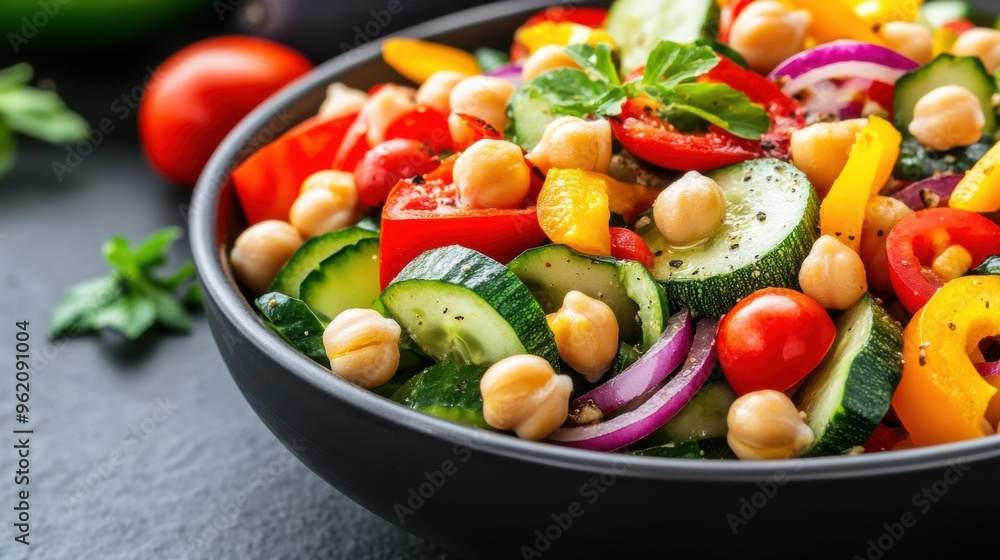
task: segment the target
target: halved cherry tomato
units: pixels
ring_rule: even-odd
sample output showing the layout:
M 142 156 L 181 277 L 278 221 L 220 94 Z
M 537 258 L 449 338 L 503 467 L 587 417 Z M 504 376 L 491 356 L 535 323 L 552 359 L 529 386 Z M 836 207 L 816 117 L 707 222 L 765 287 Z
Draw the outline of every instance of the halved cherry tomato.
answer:
M 459 208 L 457 190 L 452 181 L 452 170 L 457 154 L 443 160 L 437 169 L 423 176 L 401 180 L 390 193 L 382 212 L 380 244 L 380 282 L 382 289 L 411 261 L 424 251 L 457 243 L 465 247 L 476 250 L 505 264 L 525 250 L 543 243 L 546 238 L 539 225 L 533 199 L 526 200 L 522 209 L 465 209 Z
M 762 389 L 786 390 L 801 380 L 821 362 L 834 342 L 836 329 L 828 313 L 817 302 L 800 292 L 783 288 L 766 288 L 755 292 L 743 299 L 724 316 L 718 326 L 717 347 L 720 366 L 727 380 L 738 395 Z
M 648 269 L 652 269 L 655 258 L 654 254 L 644 240 L 636 233 L 626 228 L 618 227 L 610 227 L 611 241 L 611 255 L 617 259 L 631 260 L 636 261 L 643 265 Z
M 619 115 L 609 118 L 614 135 L 626 149 L 643 160 L 669 169 L 705 171 L 751 159 L 766 157 L 787 159 L 789 151 L 789 139 L 792 132 L 804 126 L 804 115 L 801 106 L 783 93 L 774 83 L 760 75 L 743 68 L 725 57 L 720 57 L 720 63 L 698 80 L 707 82 L 724 83 L 744 93 L 752 102 L 762 105 L 771 118 L 771 128 L 757 141 L 737 137 L 713 125 L 704 133 L 682 133 L 656 115 L 656 110 L 649 100 L 631 99 L 625 102 Z M 641 69 L 631 76 L 641 75 Z
M 306 120 L 252 154 L 231 173 L 231 180 L 245 214 L 250 225 L 269 219 L 287 220 L 289 210 L 299 193 L 303 180 L 314 172 L 329 168 L 335 151 L 356 118 L 354 114 L 331 119 L 313 117 Z
M 354 175 L 358 196 L 365 205 L 373 207 L 384 203 L 392 188 L 402 179 L 425 174 L 436 169 L 440 162 L 428 146 L 417 140 L 402 138 L 396 138 L 382 142 L 367 152 L 355 168 Z
M 932 208 L 919 211 L 903 219 L 889 233 L 886 244 L 890 281 L 899 300 L 910 313 L 915 313 L 946 283 L 931 268 L 934 258 L 951 245 L 959 245 L 967 250 L 972 257 L 972 267 L 978 266 L 986 257 L 996 253 L 1000 247 L 1000 226 L 977 213 L 951 208 Z

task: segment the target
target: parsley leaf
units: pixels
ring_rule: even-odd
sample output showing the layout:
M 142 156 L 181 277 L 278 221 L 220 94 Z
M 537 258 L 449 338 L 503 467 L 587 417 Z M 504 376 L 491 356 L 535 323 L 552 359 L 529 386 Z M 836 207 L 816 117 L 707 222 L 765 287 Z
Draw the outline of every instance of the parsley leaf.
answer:
M 107 328 L 118 330 L 130 339 L 136 339 L 157 323 L 174 330 L 188 331 L 192 325 L 184 306 L 201 305 L 200 292 L 193 280 L 195 270 L 191 263 L 186 263 L 166 278 L 153 275 L 153 270 L 163 264 L 170 246 L 182 235 L 179 227 L 169 227 L 154 233 L 134 247 L 125 238 L 114 236 L 103 245 L 102 253 L 113 270 L 105 277 L 86 281 L 71 288 L 63 297 L 54 311 L 50 331 L 51 337 L 72 336 Z M 179 289 L 183 289 L 180 302 L 176 293 Z
M 86 121 L 67 107 L 56 93 L 28 86 L 34 72 L 30 65 L 22 63 L 0 70 L 0 175 L 7 171 L 13 163 L 16 145 L 13 133 L 18 132 L 50 143 L 67 144 L 78 142 L 85 138 L 89 130 Z
M 548 101 L 552 108 L 553 113 L 560 115 L 569 115 L 581 117 L 598 113 L 600 108 L 605 105 L 607 97 L 615 95 L 615 88 L 610 88 L 606 82 L 594 80 L 581 70 L 567 68 L 562 68 L 543 73 L 523 86 L 529 93 L 542 97 Z M 616 88 L 621 90 L 618 95 L 624 99 L 624 89 Z

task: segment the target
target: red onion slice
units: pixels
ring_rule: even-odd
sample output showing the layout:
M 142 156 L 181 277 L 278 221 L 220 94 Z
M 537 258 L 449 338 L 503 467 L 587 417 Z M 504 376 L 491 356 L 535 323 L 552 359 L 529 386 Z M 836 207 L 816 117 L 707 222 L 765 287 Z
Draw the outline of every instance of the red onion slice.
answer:
M 932 177 L 915 182 L 892 194 L 892 197 L 901 201 L 914 211 L 935 207 L 947 207 L 951 194 L 964 175 L 960 174 L 951 174 Z
M 508 64 L 498 67 L 486 73 L 487 76 L 496 77 L 500 78 L 510 83 L 516 88 L 523 83 L 522 72 L 522 66 L 518 63 L 508 63 Z
M 570 411 L 582 409 L 590 400 L 605 415 L 653 388 L 679 366 L 690 349 L 693 337 L 693 321 L 689 310 L 683 310 L 670 317 L 660 337 L 639 359 L 620 374 L 574 400 L 570 404 Z
M 782 81 L 782 91 L 790 96 L 824 81 L 839 78 L 860 78 L 892 84 L 904 73 L 919 67 L 916 62 L 888 48 L 863 42 L 843 40 L 831 42 L 797 54 L 783 62 L 768 75 L 769 79 Z
M 679 372 L 637 409 L 600 423 L 556 430 L 547 441 L 561 445 L 598 451 L 615 451 L 638 441 L 663 425 L 687 404 L 709 377 L 716 361 L 715 344 L 716 319 L 703 319 L 698 322 L 691 350 Z
M 1000 361 L 995 362 L 982 362 L 974 364 L 980 375 L 984 378 L 988 378 L 1000 375 Z

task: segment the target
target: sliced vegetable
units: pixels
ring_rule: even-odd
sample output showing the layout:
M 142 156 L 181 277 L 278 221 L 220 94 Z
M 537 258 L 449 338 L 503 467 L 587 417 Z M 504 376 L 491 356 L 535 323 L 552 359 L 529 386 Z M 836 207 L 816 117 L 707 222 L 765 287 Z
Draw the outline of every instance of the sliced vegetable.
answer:
M 708 174 L 724 191 L 727 202 L 725 223 L 706 240 L 696 246 L 680 248 L 668 245 L 651 220 L 640 219 L 637 229 L 656 256 L 653 271 L 654 276 L 664 284 L 669 301 L 676 306 L 691 309 L 696 317 L 718 317 L 725 313 L 742 298 L 759 289 L 775 286 L 794 287 L 798 285 L 798 270 L 815 241 L 819 207 L 815 192 L 802 172 L 790 165 L 773 159 L 759 159 L 717 170 Z
M 601 175 L 577 169 L 552 169 L 546 176 L 545 182 L 538 197 L 537 209 L 539 224 L 546 236 L 555 243 L 561 243 L 587 254 L 605 256 L 611 255 L 611 240 L 609 227 L 610 211 L 608 203 L 607 185 Z
M 626 228 L 616 227 L 610 228 L 611 240 L 611 253 L 614 258 L 621 260 L 632 260 L 637 262 L 649 269 L 652 268 L 655 258 L 645 241 L 636 233 Z
M 461 365 L 471 364 L 490 365 L 508 356 L 529 353 L 544 357 L 559 372 L 559 359 L 554 337 L 548 326 L 544 312 L 523 282 L 503 265 L 476 251 L 455 245 L 426 251 L 407 265 L 382 293 L 381 300 L 392 315 L 426 354 L 437 361 Z
M 956 186 L 948 203 L 949 207 L 976 212 L 993 212 L 1000 211 L 1000 144 L 996 144 L 975 164 Z
M 445 45 L 404 37 L 389 37 L 382 42 L 382 50 L 383 60 L 395 70 L 416 84 L 421 84 L 431 75 L 439 71 L 454 71 L 470 76 L 481 73 L 481 69 L 475 57 L 471 54 L 459 49 Z
M 721 438 L 725 438 L 728 431 L 727 417 L 729 409 L 738 396 L 724 379 L 709 380 L 682 410 L 662 427 L 641 442 L 651 442 L 655 440 L 665 442 L 685 442 Z
M 690 312 L 684 310 L 676 314 L 669 319 L 661 337 L 635 362 L 621 373 L 590 391 L 573 400 L 570 404 L 570 411 L 576 411 L 591 406 L 606 414 L 628 403 L 653 388 L 668 376 L 679 366 L 690 350 L 694 334 L 694 325 Z
M 270 291 L 277 292 L 294 297 L 298 297 L 300 285 L 309 273 L 316 269 L 321 262 L 343 248 L 365 238 L 378 238 L 378 232 L 358 226 L 352 226 L 346 228 L 311 238 L 305 241 L 293 254 L 278 273 L 270 287 Z
M 947 282 L 932 270 L 933 260 L 951 245 L 959 245 L 971 255 L 971 267 L 977 266 L 1000 247 L 1000 226 L 979 214 L 950 208 L 933 208 L 916 212 L 900 221 L 889 233 L 886 246 L 890 278 L 894 290 L 900 301 L 910 313 L 915 313 Z
M 815 436 L 806 456 L 835 455 L 846 454 L 856 447 L 864 445 L 889 409 L 892 396 L 902 373 L 902 333 L 900 327 L 870 295 L 866 294 L 851 308 L 838 317 L 836 323 L 837 332 L 836 339 L 826 358 L 810 375 L 795 396 L 795 405 L 806 414 L 806 421 Z
M 483 402 L 479 387 L 479 382 L 488 367 L 479 365 L 470 365 L 458 366 L 448 363 L 442 363 L 428 367 L 403 384 L 390 398 L 395 401 L 415 410 L 454 422 L 485 429 L 491 429 L 483 417 Z
M 908 58 L 886 47 L 865 42 L 842 40 L 837 40 L 802 52 L 788 59 L 773 70 L 768 77 L 782 84 L 781 89 L 787 95 L 792 96 L 806 89 L 829 80 L 841 78 L 858 78 L 892 84 L 906 72 L 916 69 L 919 65 Z
M 941 54 L 929 63 L 901 76 L 896 83 L 894 106 L 895 125 L 900 131 L 905 131 L 912 120 L 915 105 L 924 95 L 937 88 L 946 85 L 958 85 L 969 91 L 980 100 L 985 118 L 984 135 L 992 136 L 996 130 L 996 117 L 993 108 L 992 97 L 997 89 L 996 82 L 987 72 L 978 58 L 968 57 L 958 57 L 948 54 Z
M 998 390 L 983 379 L 974 366 L 968 353 L 983 337 L 1000 335 L 1000 305 L 994 303 L 1000 299 L 1000 276 L 969 276 L 953 280 L 944 285 L 913 318 L 903 332 L 904 367 L 901 381 L 892 400 L 892 407 L 917 446 L 925 446 L 986 436 L 984 416 L 989 402 Z M 937 211 L 927 210 L 914 215 Z
M 345 310 L 353 308 L 368 308 L 379 295 L 378 277 L 379 263 L 379 239 L 364 237 L 350 245 L 346 245 L 330 256 L 321 261 L 316 268 L 307 274 L 299 286 L 299 296 L 311 309 L 332 319 Z
M 883 41 L 872 29 L 854 10 L 851 6 L 841 0 L 790 0 L 791 5 L 806 10 L 812 15 L 808 31 L 809 35 L 819 43 L 826 43 L 840 39 L 851 39 L 862 42 L 877 45 L 884 45 Z
M 330 369 L 330 361 L 327 356 L 322 338 L 326 326 L 313 312 L 305 302 L 281 293 L 273 292 L 263 295 L 255 301 L 256 305 L 268 322 L 270 326 L 294 347 L 314 361 L 325 367 Z
M 635 409 L 600 423 L 570 428 L 561 428 L 550 435 L 548 441 L 562 445 L 600 451 L 613 451 L 627 446 L 647 436 L 668 421 L 691 400 L 710 375 L 715 363 L 715 320 L 703 319 L 697 325 L 692 347 L 681 369 L 660 389 L 647 400 Z
M 959 147 L 943 152 L 926 148 L 915 137 L 907 136 L 902 141 L 900 157 L 892 174 L 896 179 L 906 181 L 918 181 L 940 175 L 954 174 L 963 175 L 974 166 L 989 150 L 993 144 L 992 136 L 985 136 L 980 141 L 967 146 Z
M 950 174 L 935 176 L 915 182 L 892 194 L 892 197 L 901 201 L 914 211 L 937 207 L 947 207 L 950 198 L 956 186 L 964 176 L 960 174 Z
M 612 4 L 605 23 L 608 34 L 614 39 L 621 55 L 621 71 L 624 76 L 645 64 L 648 57 L 658 43 L 665 40 L 681 43 L 691 43 L 698 39 L 715 39 L 720 9 L 714 0 L 618 0 Z

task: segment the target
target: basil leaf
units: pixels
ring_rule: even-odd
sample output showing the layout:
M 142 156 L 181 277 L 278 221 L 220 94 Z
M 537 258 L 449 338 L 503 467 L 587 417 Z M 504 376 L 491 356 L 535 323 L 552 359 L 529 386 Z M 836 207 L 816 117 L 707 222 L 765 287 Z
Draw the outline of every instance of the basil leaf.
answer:
M 89 127 L 84 119 L 67 108 L 56 93 L 29 87 L 0 91 L 0 113 L 9 127 L 15 131 L 55 144 L 64 144 L 77 142 L 84 139 L 89 131 Z
M 50 336 L 54 338 L 66 335 L 80 334 L 92 330 L 92 318 L 96 311 L 106 306 L 121 296 L 121 286 L 117 275 L 111 275 L 95 279 L 78 284 L 70 289 L 62 298 L 55 308 L 49 330 Z
M 690 83 L 674 87 L 670 98 L 664 100 L 667 109 L 687 112 L 724 129 L 732 134 L 742 138 L 757 140 L 770 128 L 770 118 L 764 109 L 750 102 L 745 94 L 724 84 Z
M 720 59 L 708 46 L 684 45 L 662 40 L 652 52 L 647 61 L 642 79 L 642 86 L 655 85 L 662 87 L 672 87 L 685 83 L 693 81 L 716 66 Z
M 589 44 L 578 44 L 570 45 L 564 48 L 565 52 L 590 76 L 613 85 L 621 85 L 617 69 L 612 58 L 612 47 L 607 43 L 600 43 L 595 47 Z
M 484 73 L 497 69 L 509 63 L 509 57 L 507 53 L 499 50 L 486 47 L 482 47 L 473 51 L 473 56 Z
M 13 66 L 0 70 L 0 91 L 17 88 L 25 85 L 29 83 L 33 76 L 33 68 L 28 63 L 20 63 Z
M 624 87 L 610 87 L 608 83 L 594 80 L 581 70 L 566 68 L 561 68 L 544 73 L 522 86 L 534 93 L 543 97 L 552 105 L 554 113 L 582 117 L 597 113 L 600 107 L 608 104 L 610 98 L 620 98 L 624 101 Z
M 16 141 L 13 132 L 5 126 L 0 117 L 0 176 L 3 176 L 14 165 L 16 157 Z

